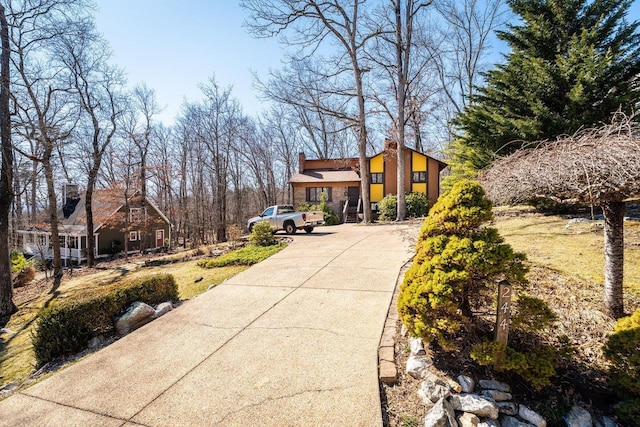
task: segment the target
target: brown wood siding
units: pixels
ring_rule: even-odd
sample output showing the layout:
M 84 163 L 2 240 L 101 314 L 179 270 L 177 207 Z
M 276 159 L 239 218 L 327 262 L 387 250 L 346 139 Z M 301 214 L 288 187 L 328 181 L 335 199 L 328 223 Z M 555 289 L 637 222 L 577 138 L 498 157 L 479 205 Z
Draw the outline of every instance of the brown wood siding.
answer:
M 127 240 L 128 251 L 139 251 L 141 247 L 141 243 L 145 241 L 145 249 L 156 249 L 155 235 L 156 231 L 160 229 L 164 230 L 165 238 L 169 238 L 171 231 L 171 227 L 157 212 L 153 207 L 145 202 L 144 205 L 139 202 L 133 203 L 127 208 L 121 207 L 112 218 L 119 218 L 119 221 L 106 221 L 104 225 L 99 229 L 98 246 L 98 255 L 112 254 L 116 242 L 120 242 L 116 249 L 123 251 L 125 247 L 125 240 Z M 131 225 L 128 231 L 123 231 L 124 223 L 122 219 L 126 215 L 128 215 L 128 208 L 147 207 L 147 219 L 146 224 Z M 140 239 L 135 241 L 129 241 L 129 231 L 140 231 Z

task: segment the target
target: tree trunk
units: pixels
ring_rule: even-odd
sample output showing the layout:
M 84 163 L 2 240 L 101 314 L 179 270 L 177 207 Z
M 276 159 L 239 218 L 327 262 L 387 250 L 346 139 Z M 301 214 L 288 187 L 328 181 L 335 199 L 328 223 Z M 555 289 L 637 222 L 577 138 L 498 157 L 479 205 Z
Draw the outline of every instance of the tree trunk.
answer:
M 624 240 L 624 216 L 626 206 L 624 202 L 615 201 L 601 203 L 604 217 L 604 248 L 605 256 L 604 279 L 604 294 L 603 311 L 608 315 L 616 319 L 624 316 L 623 289 Z
M 53 142 L 49 141 L 45 141 L 45 143 L 48 147 L 43 160 L 49 205 L 49 211 L 51 238 L 50 242 L 53 250 L 53 259 L 52 261 L 54 270 L 53 275 L 56 279 L 61 277 L 63 273 L 62 269 L 61 254 L 59 240 L 59 229 L 57 207 L 57 197 L 55 191 L 53 172 L 53 168 L 51 162 L 51 153 L 53 146 Z
M 404 159 L 405 135 L 405 114 L 406 92 L 406 70 L 408 66 L 407 60 L 410 47 L 409 43 L 405 46 L 403 39 L 403 29 L 401 7 L 401 3 L 399 0 L 394 4 L 396 23 L 395 33 L 396 41 L 396 64 L 397 82 L 398 86 L 397 91 L 397 148 L 397 210 L 396 221 L 403 221 L 406 217 L 405 178 L 405 163 Z M 405 24 L 410 25 L 409 19 L 413 7 L 410 1 L 406 6 L 407 12 L 407 20 Z
M 94 252 L 95 242 L 93 214 L 93 209 L 92 205 L 93 193 L 97 171 L 92 169 L 89 174 L 88 183 L 85 195 L 85 204 L 87 240 L 86 250 L 87 256 L 87 267 L 95 267 L 95 259 Z
M 13 288 L 12 284 L 9 239 L 9 215 L 13 199 L 13 153 L 11 143 L 11 132 L 9 102 L 9 86 L 10 82 L 9 65 L 9 57 L 10 51 L 8 29 L 4 6 L 0 4 L 0 36 L 2 49 L 0 64 L 0 119 L 1 155 L 0 160 L 1 164 L 0 173 L 0 316 L 4 317 L 18 311 L 13 301 Z

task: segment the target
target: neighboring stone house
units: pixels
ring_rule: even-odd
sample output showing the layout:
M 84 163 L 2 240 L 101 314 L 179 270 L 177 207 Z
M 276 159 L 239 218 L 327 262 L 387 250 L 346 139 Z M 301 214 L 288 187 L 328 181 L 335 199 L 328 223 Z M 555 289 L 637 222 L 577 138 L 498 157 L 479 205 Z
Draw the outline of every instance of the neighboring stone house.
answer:
M 158 250 L 170 245 L 171 225 L 169 220 L 154 204 L 137 193 L 132 196 L 125 202 L 124 198 L 110 190 L 94 190 L 93 201 L 94 230 L 95 240 L 94 254 L 98 257 L 115 254 L 126 250 L 130 253 L 148 250 Z M 86 261 L 87 239 L 85 201 L 85 194 L 79 194 L 77 185 L 66 185 L 63 190 L 63 208 L 58 212 L 59 224 L 59 238 L 62 258 L 65 263 Z M 51 234 L 47 223 L 27 229 L 17 231 L 22 241 L 23 250 L 27 254 L 52 259 Z
M 344 221 L 354 220 L 361 196 L 361 183 L 358 158 L 336 159 L 307 159 L 304 153 L 299 153 L 299 171 L 289 179 L 293 189 L 293 203 L 296 207 L 305 202 L 313 204 L 319 203 L 322 191 L 327 194 L 327 201 L 336 214 L 341 214 Z M 407 192 L 420 192 L 426 194 L 431 206 L 435 203 L 439 195 L 440 183 L 440 174 L 447 164 L 413 149 L 405 148 L 405 188 Z M 377 204 L 388 194 L 397 194 L 397 144 L 386 139 L 384 150 L 368 159 L 370 172 L 370 198 L 372 210 L 377 213 Z

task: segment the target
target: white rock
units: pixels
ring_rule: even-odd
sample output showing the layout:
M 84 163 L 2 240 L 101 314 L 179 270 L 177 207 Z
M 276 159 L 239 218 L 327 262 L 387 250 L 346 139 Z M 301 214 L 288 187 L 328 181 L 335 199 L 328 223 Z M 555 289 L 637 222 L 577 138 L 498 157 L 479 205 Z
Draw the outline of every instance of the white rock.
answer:
M 458 424 L 459 422 L 460 427 L 476 427 L 480 423 L 480 419 L 474 414 L 468 413 L 466 412 L 457 417 Z
M 427 413 L 423 421 L 424 427 L 443 427 L 452 426 L 459 427 L 453 410 L 449 403 L 444 399 L 439 399 L 436 403 Z
M 420 338 L 409 337 L 410 354 L 413 356 L 418 356 L 427 354 L 426 353 L 424 347 L 424 345 L 422 339 Z
M 546 420 L 540 415 L 526 406 L 524 405 L 520 405 L 518 415 L 524 420 L 532 424 L 537 427 L 546 427 Z
M 493 402 L 480 396 L 473 394 L 461 394 L 451 396 L 451 402 L 454 409 L 460 411 L 472 413 L 481 417 L 488 417 L 493 419 L 497 419 L 499 414 L 498 406 Z
M 408 331 L 407 327 L 403 324 L 402 323 L 401 330 L 401 336 L 406 336 Z
M 438 401 L 442 399 L 446 398 L 451 394 L 449 387 L 443 384 L 436 382 L 429 378 L 427 378 L 422 382 L 418 391 L 418 395 L 426 406 L 429 406 Z
M 141 302 L 134 302 L 120 318 L 116 321 L 116 328 L 119 334 L 124 335 L 141 326 L 147 323 L 153 319 L 155 315 L 155 310 L 150 306 Z
M 475 382 L 471 377 L 464 375 L 459 375 L 457 378 L 457 382 L 461 385 L 462 389 L 462 392 L 467 393 L 473 393 L 475 386 Z
M 569 413 L 563 418 L 567 426 L 568 427 L 593 427 L 593 422 L 591 414 L 585 409 L 579 406 L 574 405 Z
M 478 426 L 479 427 L 501 427 L 499 423 L 497 421 L 490 419 L 485 419 L 485 420 L 479 423 Z
M 172 302 L 165 302 L 160 304 L 155 308 L 155 318 L 160 317 L 174 309 Z
M 491 399 L 497 402 L 502 401 L 508 401 L 512 399 L 512 395 L 509 393 L 504 392 L 496 390 L 483 390 L 480 394 L 484 397 Z
M 509 393 L 511 390 L 509 385 L 498 381 L 492 380 L 479 380 L 478 384 L 484 389 L 492 390 L 496 390 Z
M 514 417 L 509 416 L 505 416 L 501 418 L 501 427 L 533 427 L 532 425 L 527 422 L 518 419 Z
M 414 378 L 419 379 L 423 377 L 424 373 L 431 363 L 430 360 L 423 356 L 410 356 L 407 361 L 406 366 L 405 372 L 410 375 Z

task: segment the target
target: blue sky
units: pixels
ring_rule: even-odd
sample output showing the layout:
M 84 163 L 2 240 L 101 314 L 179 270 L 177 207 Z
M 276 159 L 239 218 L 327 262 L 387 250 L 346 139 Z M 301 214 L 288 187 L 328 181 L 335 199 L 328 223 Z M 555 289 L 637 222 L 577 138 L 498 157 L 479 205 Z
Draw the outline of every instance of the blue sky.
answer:
M 201 92 L 197 87 L 198 83 L 205 82 L 214 74 L 218 83 L 226 87 L 232 84 L 234 96 L 239 99 L 246 113 L 253 114 L 261 110 L 261 104 L 252 88 L 251 70 L 257 71 L 260 76 L 266 76 L 269 68 L 279 68 L 283 50 L 275 39 L 256 39 L 249 35 L 242 26 L 245 13 L 234 0 L 98 0 L 99 9 L 96 14 L 97 27 L 109 42 L 113 51 L 113 63 L 125 68 L 130 87 L 142 81 L 155 90 L 159 104 L 165 109 L 159 118 L 166 124 L 170 124 L 179 112 L 183 99 L 193 101 L 201 99 Z
M 246 15 L 236 0 L 99 0 L 96 18 L 98 29 L 108 40 L 114 53 L 113 62 L 125 69 L 130 86 L 143 82 L 156 91 L 158 102 L 164 110 L 159 117 L 168 126 L 179 112 L 183 100 L 195 101 L 201 99 L 201 93 L 197 86 L 214 75 L 221 86 L 233 86 L 233 95 L 238 98 L 245 112 L 252 115 L 260 111 L 263 103 L 258 99 L 252 87 L 253 81 L 251 70 L 256 71 L 260 77 L 266 78 L 269 69 L 279 68 L 283 53 L 282 48 L 275 39 L 257 39 L 250 36 L 242 25 Z M 630 10 L 629 20 L 640 19 L 640 0 L 636 0 Z

